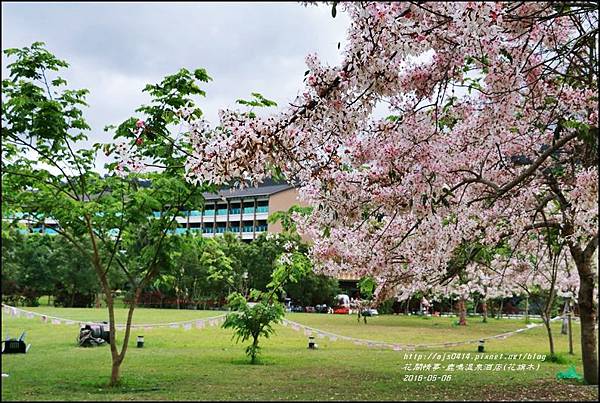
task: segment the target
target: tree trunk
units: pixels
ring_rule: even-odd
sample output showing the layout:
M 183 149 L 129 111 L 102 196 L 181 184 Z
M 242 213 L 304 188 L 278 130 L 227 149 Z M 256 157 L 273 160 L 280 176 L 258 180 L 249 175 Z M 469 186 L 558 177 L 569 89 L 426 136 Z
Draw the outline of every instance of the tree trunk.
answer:
M 594 296 L 595 278 L 592 269 L 592 260 L 595 252 L 598 246 L 598 236 L 596 235 L 588 244 L 584 250 L 577 244 L 570 242 L 568 246 L 577 268 L 580 284 L 578 295 L 578 303 L 580 316 L 582 357 L 585 382 L 592 385 L 598 385 L 598 364 L 596 331 L 596 310 Z M 566 235 L 571 235 L 573 232 L 572 228 L 567 228 Z
M 118 362 L 113 361 L 112 365 L 111 378 L 109 386 L 113 387 L 118 385 L 119 381 L 120 366 L 120 362 L 116 361 Z
M 525 313 L 525 319 L 526 323 L 529 323 L 529 297 L 527 294 L 526 298 Z
M 258 344 L 258 335 L 254 336 L 253 337 L 253 341 L 251 355 L 251 364 L 255 364 L 256 363 L 256 359 Z
M 487 299 L 484 299 L 482 302 L 482 314 L 483 318 L 482 322 L 485 323 L 487 323 Z
M 109 386 L 116 386 L 119 381 L 119 366 L 120 368 L 119 356 L 116 344 L 116 328 L 114 310 L 114 301 L 112 295 L 111 290 L 108 284 L 106 277 L 100 279 L 106 291 L 107 306 L 109 313 L 109 327 L 110 331 L 109 338 L 109 342 L 111 351 L 112 367 L 111 377 L 110 381 Z
M 497 317 L 498 319 L 502 317 L 503 306 L 503 302 L 504 298 L 501 299 L 501 300 L 499 309 Z
M 548 316 L 544 315 L 543 316 L 543 321 L 547 331 L 548 335 L 550 351 L 551 356 L 553 357 L 555 355 L 554 348 L 553 338 L 551 328 L 550 318 Z
M 569 346 L 569 354 L 572 355 L 574 354 L 573 346 L 572 327 L 572 312 L 570 304 L 570 300 L 569 298 L 568 322 L 568 326 Z
M 550 285 L 550 290 L 548 298 L 545 302 L 544 308 L 541 313 L 544 324 L 547 330 L 549 342 L 551 358 L 555 356 L 554 345 L 551 329 L 551 315 L 553 302 L 555 301 L 556 291 L 555 287 L 556 279 L 556 273 L 553 271 L 552 279 Z
M 580 286 L 578 298 L 579 309 L 581 325 L 581 340 L 582 356 L 584 371 L 584 379 L 588 384 L 597 385 L 598 381 L 597 343 L 595 326 L 596 324 L 596 314 L 593 297 L 594 285 L 594 277 L 590 267 L 590 260 L 586 262 L 582 262 L 582 268 L 578 267 L 580 279 Z
M 567 308 L 567 303 L 569 302 L 566 302 L 563 309 L 562 321 L 561 328 L 561 334 L 566 335 L 568 334 L 568 327 Z
M 466 318 L 466 307 L 465 300 L 462 296 L 458 302 L 459 314 L 459 323 L 457 323 L 461 326 L 465 326 L 467 325 Z
M 490 313 L 490 317 L 492 318 L 496 317 L 496 301 L 493 300 L 493 298 L 490 302 L 489 308 L 491 312 Z

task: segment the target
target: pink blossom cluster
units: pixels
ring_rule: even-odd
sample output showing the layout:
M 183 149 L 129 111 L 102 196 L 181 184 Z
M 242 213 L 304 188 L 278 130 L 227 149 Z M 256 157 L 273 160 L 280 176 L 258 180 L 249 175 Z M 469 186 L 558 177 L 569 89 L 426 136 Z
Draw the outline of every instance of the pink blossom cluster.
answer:
M 115 154 L 114 156 L 117 162 L 115 169 L 116 174 L 122 177 L 127 176 L 130 172 L 137 173 L 144 171 L 145 166 L 138 155 L 136 153 L 136 149 L 132 148 L 129 144 L 122 142 L 116 144 L 114 150 Z
M 221 184 L 243 179 L 260 182 L 277 167 L 300 188 L 301 197 L 314 207 L 314 213 L 298 226 L 314 240 L 312 255 L 323 274 L 349 273 L 374 276 L 378 283 L 376 294 L 379 299 L 426 289 L 466 296 L 475 292 L 495 297 L 519 291 L 522 284 L 542 284 L 548 264 L 531 265 L 531 259 L 543 262 L 538 251 L 547 247 L 539 225 L 574 226 L 574 232 L 560 241 L 585 243 L 597 236 L 598 213 L 597 160 L 570 163 L 586 141 L 577 135 L 580 125 L 596 127 L 589 132 L 597 139 L 597 75 L 585 88 L 566 79 L 570 60 L 566 57 L 589 20 L 598 17 L 583 12 L 572 18 L 553 18 L 553 8 L 547 3 L 440 2 L 410 3 L 350 2 L 337 4 L 352 18 L 340 66 L 325 66 L 315 54 L 307 56 L 307 85 L 288 107 L 268 117 L 254 117 L 237 110 L 222 111 L 217 129 L 195 121 L 189 128 L 194 152 L 187 165 L 190 180 Z M 459 246 L 475 241 L 492 248 L 505 241 L 513 254 L 509 260 L 498 254 L 490 266 L 468 265 L 462 276 L 443 283 L 449 263 Z M 576 289 L 567 257 L 556 279 L 561 290 Z M 375 107 L 385 105 L 391 114 L 387 119 L 374 118 Z M 573 215 L 567 220 L 561 212 L 565 201 L 556 196 L 559 188 Z M 564 174 L 554 173 L 561 164 Z

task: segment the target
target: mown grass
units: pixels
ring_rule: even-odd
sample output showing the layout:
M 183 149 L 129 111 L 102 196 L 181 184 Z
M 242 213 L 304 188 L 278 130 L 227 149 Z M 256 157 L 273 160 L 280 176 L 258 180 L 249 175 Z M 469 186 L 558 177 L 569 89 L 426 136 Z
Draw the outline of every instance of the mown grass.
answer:
M 166 328 L 134 331 L 129 350 L 122 368 L 122 385 L 116 388 L 106 387 L 110 371 L 110 354 L 107 346 L 87 349 L 76 347 L 77 326 L 44 324 L 39 319 L 15 318 L 3 314 L 2 334 L 18 335 L 23 330 L 27 331 L 26 341 L 33 345 L 26 355 L 2 355 L 2 371 L 10 375 L 2 381 L 2 400 L 432 400 L 439 399 L 466 400 L 515 399 L 593 400 L 598 397 L 596 389 L 573 381 L 557 381 L 554 374 L 572 364 L 582 373 L 579 349 L 579 328 L 575 326 L 575 356 L 568 356 L 568 337 L 560 334 L 560 323 L 554 323 L 556 349 L 566 361 L 562 363 L 542 362 L 537 371 L 411 372 L 404 369 L 405 363 L 416 363 L 402 352 L 370 348 L 339 340 L 317 339 L 319 350 L 307 350 L 307 336 L 288 327 L 278 326 L 274 337 L 260 342 L 263 348 L 260 365 L 249 365 L 242 345 L 231 341 L 232 332 L 218 327 L 191 330 Z M 358 323 L 355 316 L 288 313 L 286 318 L 306 325 L 344 335 L 398 343 L 430 343 L 469 340 L 514 330 L 525 326 L 522 320 L 490 319 L 486 325 L 472 317 L 467 327 L 454 326 L 455 318 L 423 318 L 386 315 L 370 319 L 368 324 Z M 506 339 L 486 342 L 486 353 L 548 353 L 548 343 L 544 328 L 536 328 Z M 202 311 L 139 309 L 134 316 L 134 323 L 160 323 L 214 316 L 221 312 Z M 107 316 L 105 309 L 63 309 L 43 307 L 27 309 L 73 320 L 105 320 Z M 451 381 L 405 381 L 404 374 L 452 374 Z M 476 352 L 477 345 L 470 345 L 430 351 Z M 139 334 L 146 336 L 144 349 L 135 348 L 135 338 Z M 125 321 L 126 310 L 117 310 L 117 322 Z M 467 364 L 473 360 L 464 359 L 453 362 Z M 506 359 L 485 362 L 509 363 Z M 430 363 L 439 361 L 421 360 Z

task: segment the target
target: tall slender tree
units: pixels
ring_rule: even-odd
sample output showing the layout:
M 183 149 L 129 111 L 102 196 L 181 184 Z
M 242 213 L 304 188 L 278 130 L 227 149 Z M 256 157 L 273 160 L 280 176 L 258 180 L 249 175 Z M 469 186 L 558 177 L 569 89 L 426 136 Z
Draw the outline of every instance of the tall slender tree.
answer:
M 8 65 L 9 77 L 2 81 L 2 212 L 21 214 L 21 218 L 40 225 L 49 217 L 55 221 L 58 235 L 78 249 L 91 262 L 106 300 L 110 325 L 110 348 L 112 363 L 110 386 L 119 383 L 120 369 L 126 355 L 135 307 L 141 292 L 161 271 L 166 264 L 165 246 L 172 241 L 170 235 L 176 226 L 176 219 L 183 211 L 202 205 L 202 185 L 186 183 L 184 167 L 185 147 L 190 147 L 181 137 L 170 134 L 171 127 L 192 116 L 200 116 L 201 112 L 194 104 L 192 96 L 205 94 L 197 85 L 210 79 L 204 70 L 200 69 L 192 73 L 185 69 L 164 78 L 160 83 L 146 86 L 144 90 L 151 96 L 151 103 L 138 108 L 141 117 L 132 117 L 113 129 L 118 143 L 96 144 L 90 147 L 86 133 L 90 128 L 85 120 L 82 108 L 88 91 L 69 89 L 66 81 L 56 74 L 69 65 L 44 48 L 44 43 L 37 42 L 28 47 L 3 51 L 13 62 Z M 115 270 L 123 273 L 133 296 L 119 348 L 117 336 L 114 293 L 116 286 L 109 275 Z M 101 149 L 106 155 L 117 154 L 117 160 L 107 165 L 110 174 L 102 176 L 97 171 L 97 154 Z M 139 158 L 135 161 L 128 157 L 134 144 Z M 146 165 L 155 169 L 146 175 L 138 172 Z

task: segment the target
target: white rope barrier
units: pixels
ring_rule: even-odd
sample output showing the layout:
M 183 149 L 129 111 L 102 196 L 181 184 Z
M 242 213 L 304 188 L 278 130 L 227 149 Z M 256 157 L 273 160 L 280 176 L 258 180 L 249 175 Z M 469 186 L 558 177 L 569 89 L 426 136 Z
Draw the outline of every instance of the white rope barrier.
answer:
M 143 328 L 148 330 L 154 328 L 167 327 L 174 328 L 178 328 L 182 327 L 186 330 L 190 330 L 194 324 L 198 328 L 204 328 L 206 325 L 213 326 L 220 324 L 224 321 L 226 314 L 223 314 L 215 316 L 174 322 L 162 323 L 132 324 L 130 328 Z M 41 318 L 44 323 L 61 324 L 71 325 L 78 324 L 104 324 L 100 321 L 86 321 L 63 318 L 26 310 L 12 306 L 2 304 L 4 312 L 13 316 L 21 316 L 22 314 L 31 319 L 37 316 Z M 118 323 L 115 326 L 117 330 L 123 330 L 127 325 Z
M 544 324 L 529 324 L 524 328 L 492 336 L 488 336 L 464 341 L 424 344 L 410 344 L 392 343 L 383 341 L 364 339 L 341 335 L 304 325 L 287 319 L 283 319 L 282 324 L 287 327 L 288 326 L 293 330 L 298 331 L 303 330 L 305 335 L 309 336 L 315 333 L 318 338 L 328 338 L 332 341 L 339 340 L 343 340 L 350 341 L 357 345 L 367 345 L 368 347 L 383 348 L 388 348 L 397 351 L 413 351 L 417 349 L 452 347 L 477 343 L 481 340 L 499 339 L 502 340 L 519 333 L 542 326 Z M 551 319 L 553 321 L 560 319 L 564 316 L 561 315 Z
M 516 334 L 521 333 L 530 329 L 542 326 L 544 324 L 529 324 L 525 327 L 516 330 L 495 335 L 462 341 L 424 344 L 408 344 L 396 343 L 345 336 L 331 332 L 301 324 L 284 318 L 282 321 L 282 325 L 296 331 L 302 330 L 306 336 L 310 336 L 314 333 L 319 339 L 327 338 L 331 341 L 342 340 L 353 342 L 356 345 L 366 345 L 372 348 L 387 348 L 397 351 L 413 351 L 417 349 L 439 348 L 460 346 L 470 344 L 478 343 L 482 340 L 490 340 L 494 339 L 503 340 Z M 148 330 L 156 327 L 183 328 L 188 331 L 195 325 L 196 328 L 204 328 L 207 323 L 211 326 L 217 325 L 223 322 L 227 314 L 222 314 L 217 316 L 165 323 L 132 324 L 130 328 L 141 328 Z M 19 317 L 22 313 L 28 318 L 41 317 L 42 321 L 46 323 L 50 321 L 53 324 L 63 324 L 70 325 L 77 324 L 102 324 L 102 322 L 90 321 L 83 321 L 57 317 L 26 310 L 12 306 L 1 304 L 5 313 Z M 116 330 L 123 330 L 126 324 L 115 324 Z M 561 315 L 549 320 L 554 321 L 561 319 L 567 315 Z

